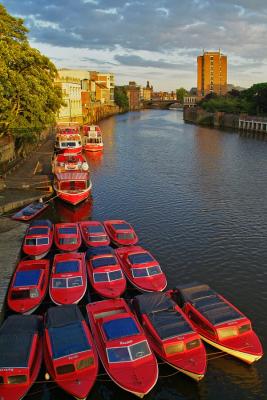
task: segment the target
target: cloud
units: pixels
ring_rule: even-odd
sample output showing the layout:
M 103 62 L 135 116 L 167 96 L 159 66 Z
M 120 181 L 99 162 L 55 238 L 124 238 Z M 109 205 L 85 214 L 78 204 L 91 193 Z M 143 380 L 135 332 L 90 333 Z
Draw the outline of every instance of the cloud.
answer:
M 166 69 L 174 69 L 176 70 L 181 69 L 185 69 L 186 67 L 185 65 L 170 63 L 165 61 L 161 59 L 157 60 L 148 60 L 136 55 L 117 55 L 114 57 L 120 64 L 125 65 L 137 67 L 153 68 Z

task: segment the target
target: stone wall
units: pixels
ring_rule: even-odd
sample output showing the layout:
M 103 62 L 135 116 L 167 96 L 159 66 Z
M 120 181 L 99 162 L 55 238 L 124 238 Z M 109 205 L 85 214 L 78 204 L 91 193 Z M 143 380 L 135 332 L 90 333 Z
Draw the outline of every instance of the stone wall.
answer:
M 196 124 L 200 125 L 204 125 L 212 127 L 230 129 L 238 129 L 239 121 L 239 115 L 235 114 L 230 114 L 222 112 L 216 112 L 214 113 L 208 112 L 203 109 L 199 107 L 193 107 L 189 108 L 184 108 L 184 121 L 187 122 Z

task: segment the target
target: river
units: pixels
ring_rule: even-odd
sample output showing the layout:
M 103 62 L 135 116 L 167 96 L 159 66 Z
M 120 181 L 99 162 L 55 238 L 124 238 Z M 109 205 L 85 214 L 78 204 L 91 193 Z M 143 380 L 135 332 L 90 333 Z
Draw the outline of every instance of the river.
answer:
M 254 327 L 266 350 L 267 322 L 266 312 L 267 290 L 266 270 L 267 262 L 266 229 L 267 225 L 267 165 L 266 160 L 267 142 L 241 137 L 235 133 L 184 124 L 181 111 L 150 110 L 121 115 L 104 120 L 100 124 L 104 134 L 104 154 L 88 157 L 92 173 L 93 187 L 92 201 L 83 204 L 74 209 L 58 201 L 43 217 L 50 217 L 54 222 L 87 219 L 125 219 L 133 225 L 139 235 L 140 243 L 158 259 L 168 278 L 168 287 L 193 280 L 205 282 L 232 302 L 251 319 Z M 217 350 L 209 348 L 208 372 L 200 383 L 195 383 L 181 374 L 166 366 L 160 366 L 158 383 L 145 398 L 156 400 L 234 400 L 245 399 L 262 400 L 267 398 L 267 356 L 254 365 L 249 366 L 229 356 L 214 354 Z M 101 375 L 88 398 L 94 400 L 122 400 L 135 397 L 116 387 L 105 375 Z M 26 399 L 71 399 L 52 383 L 43 385 L 38 395 L 38 384 L 34 385 Z

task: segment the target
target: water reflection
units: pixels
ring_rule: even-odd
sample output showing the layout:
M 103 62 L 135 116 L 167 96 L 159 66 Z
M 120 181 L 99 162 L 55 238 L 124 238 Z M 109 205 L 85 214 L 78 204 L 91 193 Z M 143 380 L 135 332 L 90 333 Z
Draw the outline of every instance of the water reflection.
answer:
M 55 199 L 54 204 L 54 205 L 59 222 L 76 222 L 85 220 L 89 220 L 91 217 L 93 206 L 93 201 L 91 197 L 81 203 L 75 206 L 72 206 L 64 202 L 59 199 Z

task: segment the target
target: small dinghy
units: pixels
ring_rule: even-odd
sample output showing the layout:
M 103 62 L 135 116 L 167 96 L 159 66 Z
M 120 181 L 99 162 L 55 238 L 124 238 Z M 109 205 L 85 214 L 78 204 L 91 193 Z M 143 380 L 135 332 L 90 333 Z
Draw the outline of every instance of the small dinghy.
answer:
M 136 395 L 141 398 L 149 392 L 153 388 L 157 381 L 158 377 L 158 367 L 156 357 L 151 351 L 143 330 L 141 326 L 123 298 L 100 301 L 88 304 L 87 311 L 90 325 L 99 355 L 103 365 L 107 373 L 114 382 L 123 389 Z
M 11 217 L 12 219 L 20 221 L 28 221 L 32 219 L 49 207 L 49 203 L 45 203 L 36 201 L 28 205 L 17 212 Z
M 110 237 L 112 243 L 117 246 L 127 246 L 136 244 L 138 242 L 138 238 L 132 226 L 127 222 L 123 220 L 106 220 L 108 221 L 104 221 L 104 225 L 107 232 Z
M 156 259 L 146 250 L 140 246 L 129 246 L 125 247 L 121 247 L 115 250 L 115 254 L 116 254 L 119 260 L 122 267 L 123 271 L 128 279 L 138 290 L 150 292 L 157 291 L 162 291 L 166 288 L 167 284 L 167 279 L 160 266 Z
M 113 298 L 120 297 L 126 289 L 126 280 L 116 256 L 115 256 L 112 248 L 108 246 L 101 246 L 100 251 L 96 251 L 99 249 L 98 247 L 92 248 L 96 250 L 92 252 L 92 249 L 88 249 L 87 254 L 87 270 L 89 279 L 92 286 L 97 293 L 101 296 L 108 298 Z
M 59 223 L 55 225 L 55 244 L 60 251 L 65 252 L 72 252 L 78 250 L 81 245 L 82 241 L 81 240 L 81 236 L 79 228 L 78 223 Z
M 178 286 L 170 292 L 172 299 L 180 306 L 204 341 L 213 346 L 249 364 L 251 364 L 261 358 L 263 354 L 263 350 L 260 341 L 258 337 L 252 328 L 250 320 L 228 301 L 222 296 L 214 291 L 206 284 L 202 284 L 194 282 L 187 284 Z
M 29 314 L 35 311 L 44 299 L 48 288 L 49 278 L 49 260 L 44 259 L 40 260 L 24 260 L 19 262 L 14 274 L 8 291 L 7 301 L 10 309 L 18 313 Z
M 104 227 L 101 222 L 95 221 L 83 221 L 79 223 L 79 226 L 84 244 L 88 247 L 92 246 L 107 246 L 111 243 L 109 237 L 106 232 Z
M 47 370 L 52 379 L 65 391 L 77 399 L 86 399 L 96 379 L 98 371 L 98 358 L 95 346 L 89 329 L 77 305 L 65 305 L 63 306 L 49 308 L 46 315 L 45 324 L 44 353 L 44 357 Z
M 140 295 L 134 297 L 133 304 L 134 308 L 148 339 L 149 344 L 152 350 L 165 362 L 186 375 L 197 381 L 203 378 L 206 371 L 206 351 L 198 333 L 197 333 L 188 319 L 182 311 L 174 301 L 170 299 L 166 293 L 147 293 Z
M 42 321 L 41 317 L 33 315 L 12 315 L 6 319 L 0 329 L 0 398 L 4 400 L 19 400 L 23 398 L 29 390 L 37 378 L 40 368 L 42 360 L 42 356 L 41 325 Z
M 54 229 L 52 224 L 50 220 L 36 220 L 31 222 L 26 232 L 23 243 L 22 248 L 23 252 L 27 255 L 34 259 L 40 259 L 46 256 L 46 255 L 50 250 L 52 246 L 53 242 Z
M 87 279 L 85 261 L 85 253 L 64 253 L 62 254 L 56 254 L 54 258 L 49 287 L 49 292 L 51 300 L 57 305 L 78 303 L 83 297 L 87 288 Z

